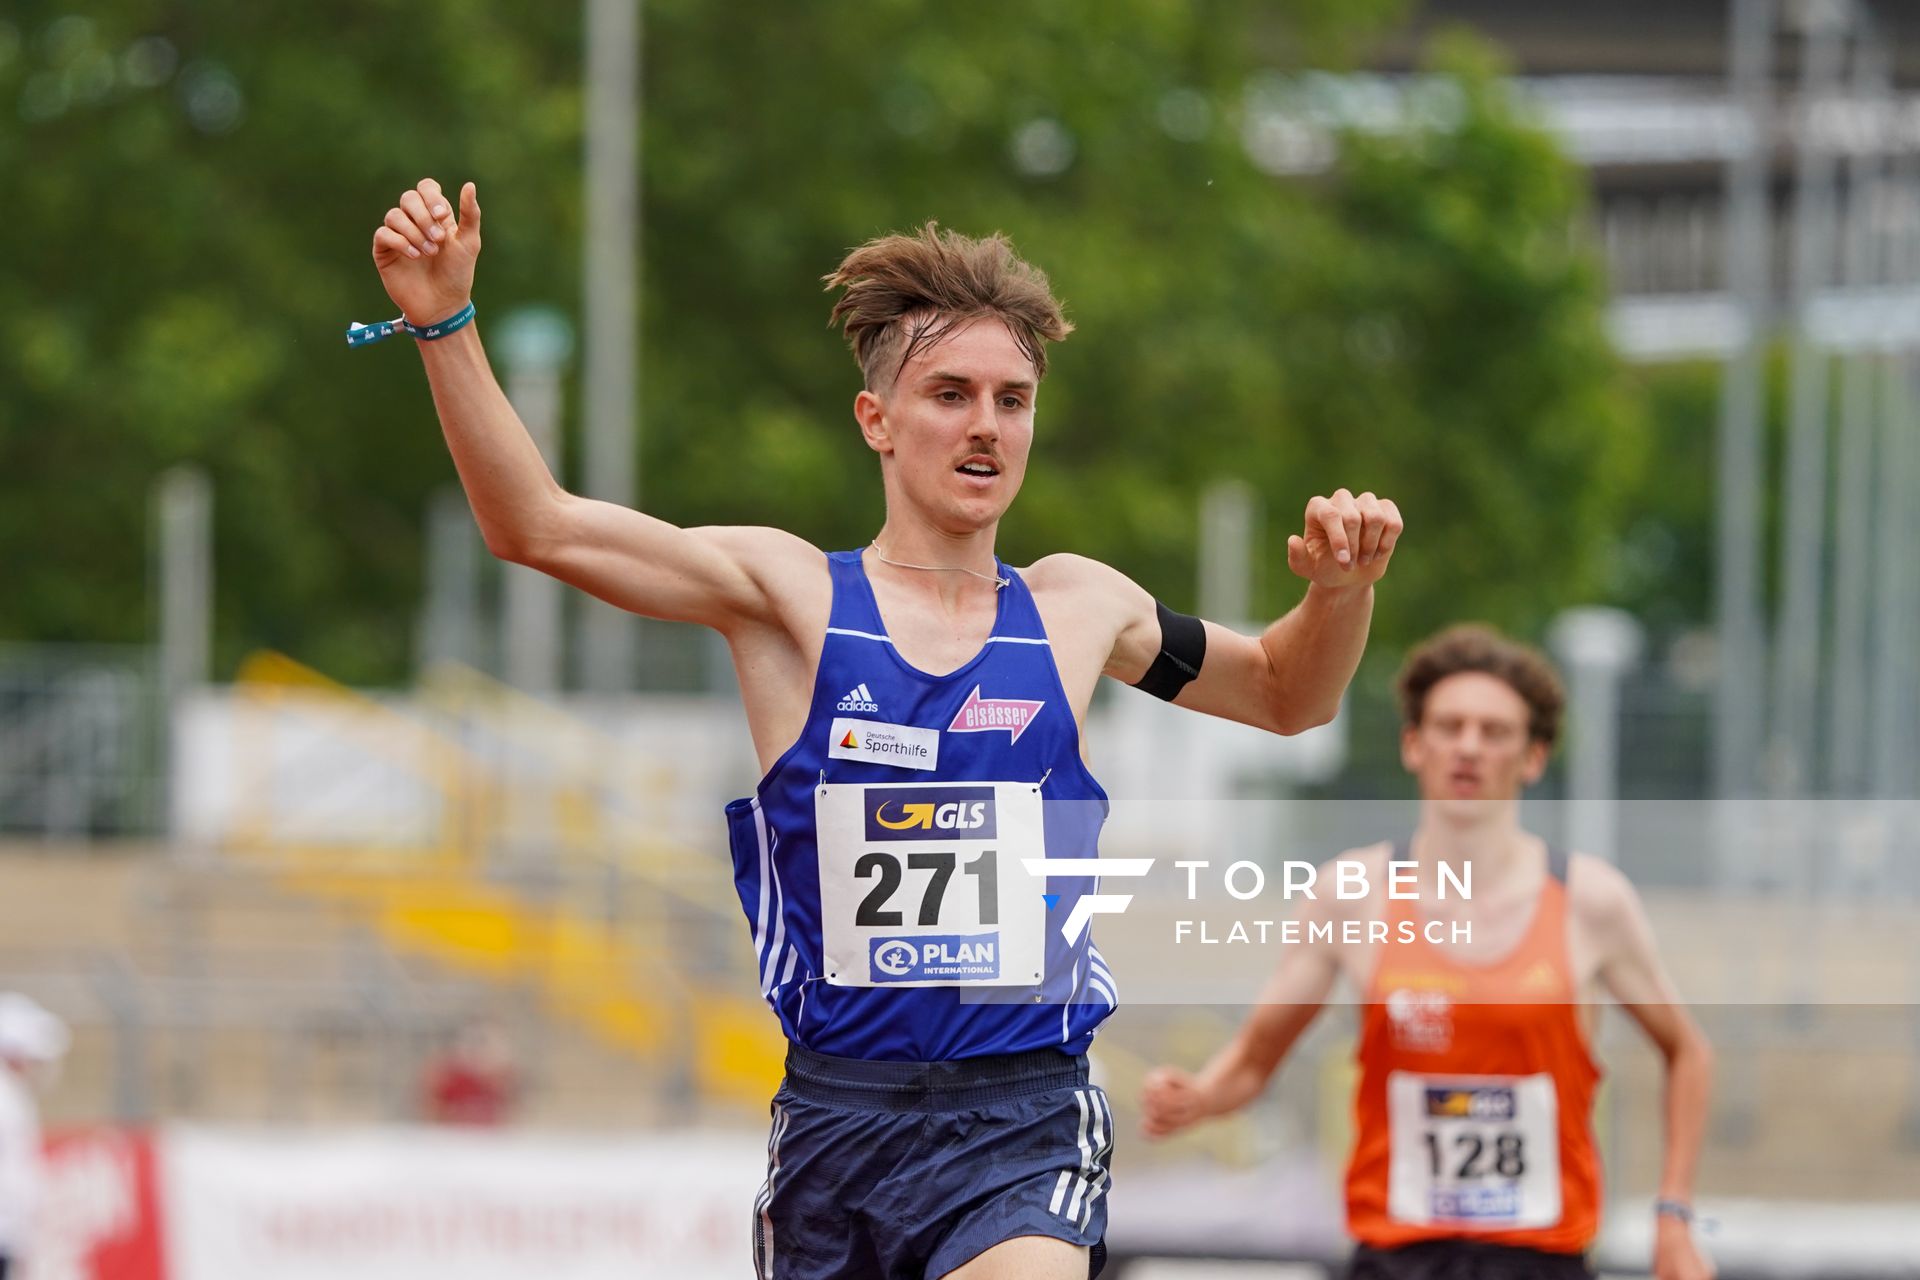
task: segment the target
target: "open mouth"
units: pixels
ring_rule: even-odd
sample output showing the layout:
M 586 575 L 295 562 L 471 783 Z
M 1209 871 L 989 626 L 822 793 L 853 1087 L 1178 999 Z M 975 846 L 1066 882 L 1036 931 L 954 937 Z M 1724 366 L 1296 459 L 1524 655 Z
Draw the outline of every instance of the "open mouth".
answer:
M 979 458 L 970 458 L 959 465 L 955 470 L 961 474 L 982 479 L 995 477 L 1000 473 L 998 468 L 990 461 Z

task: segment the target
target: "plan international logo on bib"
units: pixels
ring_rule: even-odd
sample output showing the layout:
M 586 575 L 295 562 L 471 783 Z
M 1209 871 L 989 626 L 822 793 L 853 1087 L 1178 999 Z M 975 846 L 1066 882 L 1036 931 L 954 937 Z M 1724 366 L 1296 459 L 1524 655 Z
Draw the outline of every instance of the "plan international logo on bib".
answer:
M 870 941 L 871 980 L 876 983 L 997 979 L 999 975 L 998 931 L 973 935 L 926 935 L 907 938 L 875 938 Z

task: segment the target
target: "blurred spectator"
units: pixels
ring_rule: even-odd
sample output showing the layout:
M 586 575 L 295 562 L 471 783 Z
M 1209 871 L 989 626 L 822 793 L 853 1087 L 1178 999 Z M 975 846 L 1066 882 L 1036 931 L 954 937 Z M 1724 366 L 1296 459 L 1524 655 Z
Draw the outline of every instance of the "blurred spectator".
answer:
M 451 1047 L 428 1066 L 425 1082 L 425 1113 L 433 1123 L 475 1126 L 498 1126 L 508 1121 L 520 1095 L 520 1079 L 511 1044 L 503 1029 L 493 1021 L 477 1020 L 462 1028 Z
M 6 1280 L 11 1270 L 18 1267 L 31 1246 L 30 1236 L 38 1206 L 41 1176 L 41 1138 L 35 1086 L 46 1082 L 69 1047 L 70 1037 L 66 1024 L 31 999 L 14 993 L 0 993 L 0 1280 Z

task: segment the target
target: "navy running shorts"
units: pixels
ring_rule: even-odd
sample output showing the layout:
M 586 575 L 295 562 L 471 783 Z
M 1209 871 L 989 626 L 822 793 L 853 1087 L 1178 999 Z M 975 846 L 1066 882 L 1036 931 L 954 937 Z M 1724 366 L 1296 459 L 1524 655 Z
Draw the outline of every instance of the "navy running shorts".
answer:
M 790 1045 L 785 1078 L 773 1101 L 767 1178 L 754 1207 L 753 1246 L 758 1280 L 937 1280 L 994 1245 L 1022 1235 L 1050 1236 L 1091 1249 L 1089 1277 L 1102 1270 L 1113 1118 L 1104 1091 L 1089 1084 L 1087 1059 L 1050 1050 L 939 1063 L 874 1062 L 830 1057 Z

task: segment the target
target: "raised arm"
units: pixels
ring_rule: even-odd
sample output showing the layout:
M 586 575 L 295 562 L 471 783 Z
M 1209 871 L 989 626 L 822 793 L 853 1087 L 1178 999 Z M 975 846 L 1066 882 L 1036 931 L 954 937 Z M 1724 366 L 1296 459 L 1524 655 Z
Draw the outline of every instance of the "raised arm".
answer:
M 819 558 L 802 540 L 778 530 L 751 528 L 684 529 L 631 509 L 576 496 L 560 487 L 490 369 L 475 322 L 445 338 L 418 342 L 450 453 L 487 546 L 494 555 L 541 570 L 622 608 L 657 618 L 701 623 L 727 632 L 743 621 L 768 621 L 775 611 L 771 588 L 796 565 Z M 473 182 L 460 189 L 458 217 L 436 181 L 427 178 L 399 198 L 373 237 L 373 257 L 389 296 L 411 323 L 424 326 L 459 313 L 469 301 L 481 238 L 481 212 Z
M 1172 698 L 1176 705 L 1290 735 L 1332 720 L 1364 650 L 1373 607 L 1373 585 L 1384 574 L 1404 525 L 1396 505 L 1367 492 L 1356 497 L 1343 487 L 1332 498 L 1314 497 L 1307 506 L 1303 533 L 1288 539 L 1288 567 L 1309 582 L 1306 598 L 1257 638 L 1244 636 L 1212 622 L 1204 622 L 1205 652 L 1197 674 Z M 1166 643 L 1158 610 L 1149 594 L 1116 572 L 1107 589 L 1118 598 L 1123 620 L 1106 673 L 1130 685 L 1143 679 Z
M 1149 1138 L 1167 1137 L 1207 1119 L 1236 1112 L 1261 1094 L 1293 1045 L 1318 1015 L 1339 976 L 1339 965 L 1330 942 L 1313 939 L 1308 924 L 1332 919 L 1335 908 L 1323 899 L 1307 899 L 1301 913 L 1304 942 L 1286 947 L 1259 1000 L 1233 1038 L 1196 1074 L 1171 1066 L 1156 1067 L 1146 1078 L 1141 1099 L 1142 1129 Z

